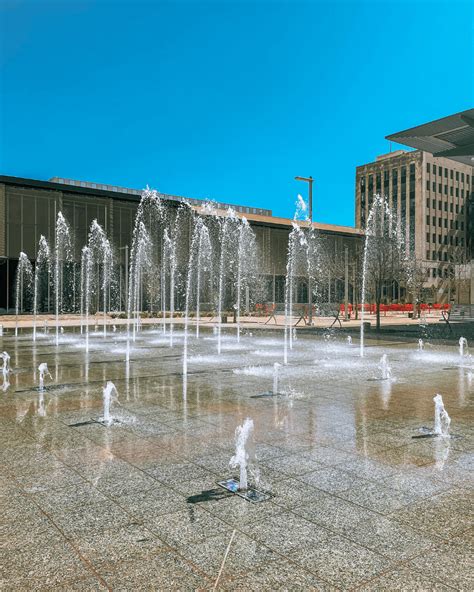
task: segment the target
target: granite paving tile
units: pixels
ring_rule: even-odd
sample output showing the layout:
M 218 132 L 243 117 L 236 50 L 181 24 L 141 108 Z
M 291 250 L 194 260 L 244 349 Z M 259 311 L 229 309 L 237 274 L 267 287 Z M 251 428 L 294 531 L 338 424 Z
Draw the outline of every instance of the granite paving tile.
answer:
M 339 589 L 320 579 L 294 563 L 285 559 L 280 559 L 261 566 L 245 575 L 230 579 L 224 577 L 219 583 L 218 589 L 230 592 L 260 592 L 264 590 L 268 590 L 284 592 L 295 592 L 299 590 L 305 590 L 313 592 L 335 592 Z
M 308 547 L 319 546 L 324 543 L 330 537 L 330 533 L 325 529 L 318 526 L 299 516 L 290 512 L 283 512 L 279 514 L 272 515 L 259 522 L 249 523 L 242 529 L 245 533 L 278 552 L 284 555 L 296 550 Z
M 467 591 L 474 589 L 474 563 L 473 559 L 474 555 L 472 546 L 466 546 L 465 542 L 453 539 L 445 543 L 436 545 L 414 558 L 407 566 L 412 567 L 458 590 Z
M 425 574 L 415 570 L 405 567 L 401 567 L 393 570 L 359 587 L 357 592 L 450 592 L 456 589 L 441 582 L 433 578 L 432 574 Z
M 115 570 L 109 573 L 104 573 L 104 578 L 111 589 L 120 592 L 130 592 L 130 590 L 138 590 L 146 592 L 156 592 L 157 590 L 165 592 L 174 592 L 178 591 L 191 592 L 198 590 L 207 590 L 211 588 L 211 582 L 195 568 L 174 552 L 169 552 L 145 558 L 139 561 L 131 561 L 120 563 Z
M 335 586 L 344 590 L 351 589 L 367 580 L 388 569 L 392 562 L 388 559 L 348 540 L 338 535 L 334 535 L 324 540 L 323 544 L 307 545 L 288 554 L 290 558 L 319 577 Z

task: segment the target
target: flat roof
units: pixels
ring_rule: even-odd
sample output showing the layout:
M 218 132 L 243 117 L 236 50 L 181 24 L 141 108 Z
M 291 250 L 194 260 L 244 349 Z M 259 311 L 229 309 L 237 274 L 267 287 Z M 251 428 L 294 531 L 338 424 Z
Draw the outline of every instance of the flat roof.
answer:
M 418 126 L 386 136 L 388 140 L 428 152 L 434 156 L 447 158 L 474 167 L 474 108 L 464 111 Z
M 141 194 L 115 191 L 60 183 L 53 181 L 45 181 L 4 175 L 0 175 L 0 183 L 31 188 L 80 194 L 90 197 L 97 197 L 112 198 L 124 201 L 131 201 L 136 203 L 140 202 Z M 267 215 L 260 213 L 249 213 L 241 209 L 249 209 L 242 206 L 231 206 L 236 208 L 236 214 L 241 218 L 245 217 L 249 222 L 255 225 L 285 228 L 291 227 L 294 221 L 288 218 L 278 217 L 271 215 Z M 363 230 L 354 227 L 313 222 L 312 227 L 323 232 L 354 237 L 360 237 L 364 236 Z M 177 205 L 183 201 L 189 201 L 196 210 L 200 211 L 204 204 L 204 200 L 196 200 L 164 194 L 158 194 L 162 197 Z M 225 215 L 227 206 L 218 208 L 224 204 L 216 204 L 219 215 Z M 307 222 L 297 221 L 296 223 L 302 226 L 307 226 Z

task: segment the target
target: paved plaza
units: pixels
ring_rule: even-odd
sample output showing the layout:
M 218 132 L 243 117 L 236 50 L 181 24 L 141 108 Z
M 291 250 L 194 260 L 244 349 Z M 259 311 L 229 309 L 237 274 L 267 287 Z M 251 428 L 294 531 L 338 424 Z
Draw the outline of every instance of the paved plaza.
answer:
M 257 397 L 272 388 L 273 364 L 283 362 L 282 332 L 245 331 L 239 344 L 233 332 L 224 333 L 221 357 L 216 354 L 215 335 L 209 330 L 190 340 L 187 382 L 182 379 L 182 328 L 175 327 L 173 347 L 159 329 L 145 328 L 138 334 L 128 365 L 125 361 L 125 332 L 121 326 L 104 341 L 99 331 L 91 336 L 89 353 L 85 353 L 83 336 L 66 330 L 56 348 L 53 331 L 31 343 L 31 332 L 1 337 L 0 348 L 10 353 L 12 370 L 0 393 L 2 565 L 2 591 L 40 590 L 303 590 L 424 591 L 472 590 L 472 468 L 474 372 L 470 356 L 460 357 L 456 347 L 426 343 L 422 352 L 416 343 L 369 341 L 362 359 L 355 339 L 351 346 L 341 332 L 328 333 L 324 339 L 298 332 L 286 366 L 280 367 L 280 397 Z M 228 466 L 235 449 L 233 432 L 248 417 L 254 421 L 261 490 L 272 495 L 269 500 L 254 504 L 217 486 L 217 481 L 239 475 Z M 451 420 L 451 438 L 414 438 L 423 426 L 433 428 L 434 394 L 441 393 Z M 116 385 L 119 402 L 111 407 L 116 422 L 108 428 L 97 422 L 102 413 L 102 389 L 108 379 Z M 38 391 L 38 364 L 46 362 L 52 376 L 45 379 L 45 392 Z M 380 380 L 380 357 L 387 353 L 393 379 Z

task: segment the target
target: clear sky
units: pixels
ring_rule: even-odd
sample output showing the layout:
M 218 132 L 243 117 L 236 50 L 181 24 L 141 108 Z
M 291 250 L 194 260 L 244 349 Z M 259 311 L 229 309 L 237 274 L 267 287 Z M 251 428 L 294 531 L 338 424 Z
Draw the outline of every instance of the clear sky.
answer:
M 314 176 L 314 218 L 320 221 L 350 225 L 354 223 L 354 168 L 390 150 L 384 136 L 473 106 L 473 1 L 373 1 L 214 1 L 62 1 L 4 0 L 0 3 L 1 29 L 1 118 L 0 173 L 42 179 L 59 176 L 139 188 L 149 185 L 163 192 L 270 208 L 278 215 L 292 216 L 298 191 L 305 195 L 306 184 L 294 182 L 294 175 Z

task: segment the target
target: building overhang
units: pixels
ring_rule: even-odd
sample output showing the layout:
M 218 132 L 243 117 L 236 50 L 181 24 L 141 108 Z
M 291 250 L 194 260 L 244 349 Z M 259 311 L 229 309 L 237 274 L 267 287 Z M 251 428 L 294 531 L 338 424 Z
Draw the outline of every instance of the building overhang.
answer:
M 444 157 L 474 167 L 474 109 L 470 109 L 428 123 L 386 136 L 388 140 L 431 153 L 434 157 Z

